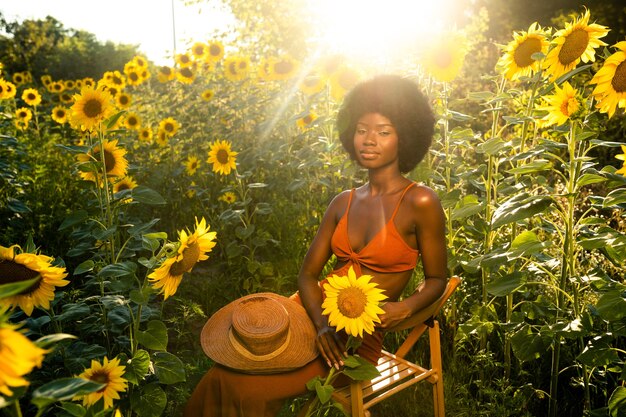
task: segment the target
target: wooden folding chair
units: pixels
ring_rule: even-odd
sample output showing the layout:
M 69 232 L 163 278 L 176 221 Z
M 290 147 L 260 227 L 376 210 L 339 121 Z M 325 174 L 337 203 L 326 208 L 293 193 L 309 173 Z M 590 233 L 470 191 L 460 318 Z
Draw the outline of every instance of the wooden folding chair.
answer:
M 353 381 L 350 385 L 335 391 L 333 398 L 340 403 L 348 414 L 357 417 L 370 416 L 368 408 L 418 382 L 425 380 L 433 384 L 433 404 L 435 417 L 444 417 L 445 413 L 444 404 L 444 394 L 439 324 L 435 318 L 446 301 L 452 294 L 460 283 L 460 278 L 455 276 L 449 279 L 447 286 L 443 295 L 429 307 L 408 318 L 389 331 L 398 331 L 413 328 L 395 353 L 390 353 L 384 350 L 378 362 L 377 368 L 381 375 L 370 381 Z M 428 329 L 430 352 L 430 366 L 426 368 L 405 359 L 406 355 L 426 330 Z

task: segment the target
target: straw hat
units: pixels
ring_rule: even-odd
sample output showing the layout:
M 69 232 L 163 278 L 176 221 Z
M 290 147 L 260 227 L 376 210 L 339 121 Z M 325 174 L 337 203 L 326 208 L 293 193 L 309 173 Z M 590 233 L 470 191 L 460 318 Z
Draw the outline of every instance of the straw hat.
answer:
M 212 315 L 206 323 L 201 333 L 201 344 L 205 353 L 216 362 L 224 366 L 246 373 L 261 374 L 286 372 L 302 367 L 317 357 L 318 353 L 315 343 L 316 331 L 304 308 L 294 300 L 272 293 L 258 293 L 243 297 L 228 304 Z

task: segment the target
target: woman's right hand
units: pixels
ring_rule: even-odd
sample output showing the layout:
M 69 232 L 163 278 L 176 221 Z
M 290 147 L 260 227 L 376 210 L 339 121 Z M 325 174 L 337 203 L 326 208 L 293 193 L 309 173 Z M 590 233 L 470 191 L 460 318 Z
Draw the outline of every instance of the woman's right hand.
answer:
M 344 364 L 343 360 L 347 355 L 344 348 L 342 347 L 342 343 L 334 328 L 327 325 L 318 330 L 316 344 L 318 349 L 322 356 L 326 361 L 329 367 L 334 367 L 338 370 Z

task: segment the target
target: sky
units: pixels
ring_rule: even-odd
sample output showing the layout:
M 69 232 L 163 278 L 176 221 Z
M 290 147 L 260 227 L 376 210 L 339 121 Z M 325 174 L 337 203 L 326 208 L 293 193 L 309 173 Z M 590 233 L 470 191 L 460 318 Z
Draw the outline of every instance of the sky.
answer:
M 200 6 L 185 6 L 181 0 L 7 0 L 0 0 L 0 10 L 8 21 L 22 21 L 26 19 L 43 19 L 47 16 L 53 17 L 62 23 L 65 29 L 79 29 L 93 33 L 100 42 L 109 42 L 139 45 L 139 51 L 145 54 L 151 60 L 158 64 L 172 63 L 170 58 L 174 49 L 174 38 L 176 38 L 176 52 L 183 52 L 190 46 L 192 41 L 209 41 L 216 29 L 224 28 L 232 20 L 232 16 L 218 7 Z

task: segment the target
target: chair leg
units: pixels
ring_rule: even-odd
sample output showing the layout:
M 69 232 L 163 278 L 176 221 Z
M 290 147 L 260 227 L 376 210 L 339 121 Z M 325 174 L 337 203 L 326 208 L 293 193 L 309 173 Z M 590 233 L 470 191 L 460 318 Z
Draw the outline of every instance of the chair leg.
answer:
M 363 407 L 362 381 L 352 381 L 350 386 L 351 396 L 351 415 L 354 417 L 365 417 L 365 411 Z
M 445 417 L 444 393 L 442 365 L 439 322 L 435 320 L 433 325 L 429 330 L 429 339 L 431 362 L 431 367 L 435 370 L 437 377 L 435 384 L 433 386 L 433 404 L 435 417 Z

